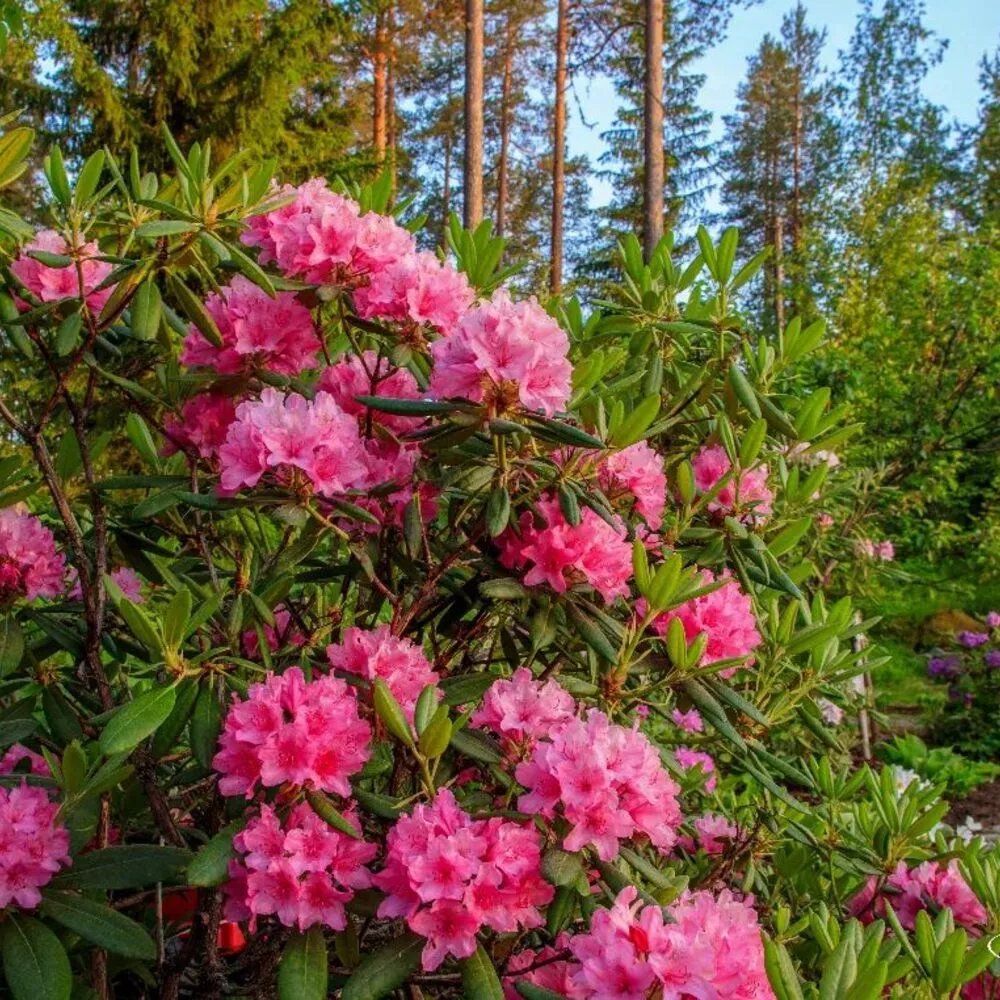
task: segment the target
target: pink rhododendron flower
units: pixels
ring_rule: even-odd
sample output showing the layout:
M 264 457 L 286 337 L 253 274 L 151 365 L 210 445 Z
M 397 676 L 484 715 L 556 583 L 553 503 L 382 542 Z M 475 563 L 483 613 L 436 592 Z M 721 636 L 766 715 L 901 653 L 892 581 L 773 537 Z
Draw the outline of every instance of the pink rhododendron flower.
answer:
M 775 1000 L 765 969 L 763 944 L 751 898 L 741 899 L 726 889 L 717 896 L 705 891 L 684 893 L 666 909 L 672 921 L 667 923 L 660 907 L 640 904 L 636 888 L 629 886 L 619 894 L 612 909 L 598 909 L 593 915 L 589 932 L 571 937 L 569 947 L 580 966 L 572 977 L 579 996 L 591 1000 L 646 1000 L 654 989 L 665 1000 L 685 1000 L 696 997 L 714 1000 Z
M 370 631 L 350 626 L 343 633 L 341 642 L 329 645 L 325 651 L 332 667 L 363 677 L 372 682 L 377 678 L 385 682 L 411 722 L 416 702 L 421 692 L 429 685 L 437 685 L 439 678 L 420 647 L 409 639 L 392 636 L 389 625 L 381 625 Z
M 562 594 L 572 585 L 587 583 L 601 594 L 606 603 L 612 603 L 617 596 L 628 597 L 628 583 L 632 574 L 632 550 L 623 527 L 617 530 L 588 508 L 580 509 L 580 523 L 574 526 L 565 519 L 557 499 L 544 495 L 536 504 L 544 523 L 538 528 L 530 511 L 521 515 L 518 535 L 509 529 L 499 538 L 500 560 L 505 567 L 519 570 L 531 564 L 523 580 L 526 587 L 545 583 Z
M 739 832 L 738 827 L 722 815 L 714 813 L 705 813 L 695 819 L 692 824 L 696 832 L 699 847 L 711 856 L 723 853 L 732 841 L 738 837 Z
M 219 788 L 222 794 L 252 796 L 259 781 L 265 788 L 284 784 L 305 785 L 347 797 L 351 792 L 348 778 L 362 768 L 368 758 L 371 729 L 358 715 L 355 692 L 342 680 L 326 675 L 307 684 L 298 666 L 280 675 L 269 674 L 266 681 L 252 685 L 245 700 L 234 694 L 220 739 L 220 749 L 213 759 L 213 766 L 220 774 Z
M 635 510 L 645 521 L 648 527 L 654 531 L 659 529 L 666 503 L 667 480 L 663 470 L 663 458 L 643 440 L 605 458 L 598 466 L 598 479 L 603 492 L 613 501 L 623 493 L 630 494 L 634 499 Z
M 142 604 L 146 601 L 142 591 L 143 580 L 129 567 L 123 566 L 113 569 L 109 575 L 112 581 L 121 591 L 123 596 L 135 604 Z M 72 585 L 68 591 L 67 596 L 72 599 L 81 599 L 82 591 L 77 572 L 75 567 L 71 567 L 69 573 L 73 581 Z
M 192 451 L 205 460 L 216 458 L 225 441 L 229 428 L 236 418 L 236 404 L 232 397 L 220 393 L 206 392 L 193 397 L 184 403 L 179 418 L 171 417 L 166 420 L 165 429 L 167 440 L 162 452 L 166 457 L 180 450 Z
M 875 546 L 875 554 L 878 559 L 885 562 L 893 561 L 895 557 L 894 543 L 890 540 L 886 540 L 879 543 Z
M 441 333 L 448 334 L 454 329 L 474 301 L 475 295 L 465 275 L 446 262 L 440 261 L 434 253 L 425 251 L 403 255 L 371 273 L 368 283 L 360 286 L 355 290 L 353 298 L 358 315 L 366 319 L 385 319 L 397 322 L 429 326 Z
M 19 743 L 13 743 L 0 757 L 0 775 L 8 775 L 13 773 L 17 770 L 24 770 L 18 766 L 27 760 L 29 765 L 28 773 L 38 776 L 51 777 L 51 772 L 44 757 Z
M 704 731 L 704 724 L 700 713 L 695 709 L 691 709 L 686 712 L 682 712 L 678 709 L 674 709 L 671 714 L 671 718 L 674 723 L 685 732 L 690 733 L 699 733 Z
M 550 416 L 565 405 L 570 396 L 572 367 L 568 359 L 569 341 L 565 332 L 533 299 L 515 303 L 504 289 L 499 289 L 491 299 L 466 313 L 453 331 L 430 346 L 434 367 L 429 388 L 432 398 L 460 397 L 477 403 L 484 403 L 496 412 L 503 412 L 518 403 L 526 409 L 540 411 Z
M 714 759 L 707 753 L 680 746 L 674 749 L 674 756 L 679 766 L 687 771 L 699 766 L 705 778 L 704 787 L 708 793 L 713 792 L 717 785 L 717 779 Z
M 416 242 L 413 234 L 398 224 L 391 216 L 369 212 L 359 218 L 355 232 L 352 254 L 352 271 L 377 275 L 401 260 L 415 255 Z
M 835 726 L 840 725 L 844 717 L 843 709 L 828 699 L 823 697 L 816 698 L 816 704 L 820 711 L 821 716 L 828 725 Z
M 102 253 L 96 242 L 87 242 L 75 250 L 55 230 L 41 230 L 10 265 L 11 271 L 24 287 L 42 302 L 53 302 L 68 298 L 79 299 L 81 292 L 81 274 L 83 291 L 87 306 L 92 313 L 99 313 L 113 291 L 113 286 L 100 290 L 95 290 L 112 272 L 113 264 L 95 259 Z M 80 262 L 79 269 L 75 263 L 65 267 L 52 267 L 27 255 L 34 250 L 72 257 Z
M 504 740 L 505 744 L 513 750 L 532 746 L 536 740 L 552 735 L 562 725 L 576 716 L 576 704 L 572 696 L 553 679 L 543 682 L 536 681 L 528 668 L 518 668 L 510 679 L 498 679 L 486 693 L 480 706 L 469 719 L 472 726 L 490 729 Z
M 519 798 L 518 809 L 550 819 L 560 815 L 573 825 L 564 842 L 565 850 L 576 851 L 592 844 L 604 861 L 617 856 L 620 841 L 643 833 L 664 854 L 673 846 L 681 817 L 677 800 L 678 788 L 665 771 L 655 748 L 640 731 L 612 724 L 604 713 L 591 709 L 585 720 L 575 717 L 564 722 L 545 740 L 538 741 L 530 759 L 518 765 L 515 772 L 518 781 L 529 791 Z
M 260 399 L 244 401 L 236 409 L 236 416 L 219 451 L 222 489 L 229 491 L 255 486 L 264 474 L 273 470 L 288 476 L 296 471 L 303 474 L 317 493 L 331 495 L 370 485 L 371 473 L 355 420 L 341 409 L 329 393 L 318 392 L 312 402 L 297 394 L 284 395 L 275 388 L 263 388 Z
M 763 641 L 757 629 L 750 597 L 742 591 L 738 583 L 724 575 L 727 581 L 723 586 L 711 592 L 692 599 L 677 608 L 657 617 L 653 623 L 653 629 L 664 636 L 674 618 L 681 620 L 689 645 L 700 633 L 707 635 L 707 643 L 700 662 L 702 666 L 728 659 L 743 659 L 746 667 L 752 663 L 751 653 Z M 718 579 L 706 569 L 702 574 L 703 585 L 708 585 Z M 720 676 L 726 678 L 732 676 L 738 668 L 734 667 L 719 671 Z
M 817 517 L 817 524 L 823 529 L 827 529 L 833 526 L 835 522 L 834 518 L 829 513 L 821 512 Z
M 262 805 L 259 812 L 234 839 L 234 847 L 240 857 L 229 864 L 229 881 L 224 887 L 226 898 L 225 919 L 236 921 L 250 920 L 253 927 L 260 916 L 275 915 L 283 925 L 304 930 L 318 924 L 336 931 L 343 930 L 348 922 L 344 905 L 353 898 L 356 890 L 370 887 L 373 878 L 365 866 L 377 855 L 377 845 L 358 840 L 330 826 L 305 803 L 294 807 L 284 825 L 270 805 Z M 356 829 L 362 829 L 353 808 L 343 814 Z
M 406 368 L 395 368 L 384 358 L 380 359 L 375 351 L 365 351 L 362 356 L 348 355 L 336 363 L 324 369 L 316 387 L 329 393 L 344 412 L 364 422 L 370 421 L 397 434 L 403 434 L 414 429 L 421 422 L 421 418 L 396 415 L 369 408 L 356 401 L 358 396 L 377 396 L 389 399 L 415 400 L 422 397 L 414 376 Z
M 57 818 L 59 806 L 50 800 L 45 789 L 22 784 L 11 788 L 0 787 L 0 911 L 13 903 L 24 909 L 36 908 L 41 900 L 40 890 L 60 868 L 71 863 L 69 852 L 70 841 L 67 829 Z
M 707 504 L 707 511 L 738 517 L 746 523 L 763 523 L 771 513 L 774 495 L 767 485 L 768 471 L 766 465 L 751 470 L 739 472 L 731 478 Z M 695 484 L 700 493 L 708 493 L 731 470 L 732 466 L 724 448 L 720 445 L 705 446 L 692 460 Z
M 236 374 L 263 370 L 291 376 L 314 366 L 321 345 L 314 328 L 309 310 L 299 303 L 293 293 L 277 292 L 274 298 L 243 276 L 238 275 L 218 293 L 209 294 L 203 303 L 215 322 L 222 337 L 222 347 L 215 347 L 192 325 L 184 342 L 180 361 L 188 365 L 209 368 L 221 374 Z
M 504 1000 L 523 1000 L 515 985 L 519 982 L 525 982 L 554 992 L 570 1000 L 587 996 L 573 981 L 577 966 L 573 961 L 564 957 L 569 947 L 570 936 L 562 932 L 557 938 L 555 947 L 547 946 L 537 951 L 527 947 L 513 954 L 506 964 L 506 974 L 503 980 Z
M 955 859 L 945 865 L 927 861 L 909 869 L 902 861 L 885 881 L 885 897 L 877 895 L 879 880 L 873 876 L 848 905 L 849 912 L 867 922 L 884 913 L 885 899 L 889 900 L 904 927 L 913 930 L 917 912 L 928 908 L 928 901 L 935 909 L 950 908 L 957 924 L 970 929 L 987 921 L 986 911 L 962 876 Z
M 0 607 L 18 598 L 33 600 L 40 597 L 55 597 L 64 589 L 65 563 L 63 555 L 57 551 L 53 534 L 39 519 L 17 507 L 0 508 Z
M 484 926 L 502 934 L 543 925 L 538 908 L 552 900 L 555 890 L 540 877 L 542 839 L 534 827 L 499 819 L 474 820 L 458 806 L 451 791 L 443 788 L 429 805 L 417 805 L 410 815 L 401 817 L 388 834 L 386 866 L 372 881 L 388 895 L 377 911 L 380 917 L 405 917 L 410 929 L 428 939 L 421 956 L 424 970 L 435 970 L 449 954 L 457 958 L 469 957 L 477 948 L 476 935 Z
M 962 988 L 961 996 L 963 1000 L 996 1000 L 1000 995 L 1000 978 L 995 977 L 988 972 L 984 972 Z

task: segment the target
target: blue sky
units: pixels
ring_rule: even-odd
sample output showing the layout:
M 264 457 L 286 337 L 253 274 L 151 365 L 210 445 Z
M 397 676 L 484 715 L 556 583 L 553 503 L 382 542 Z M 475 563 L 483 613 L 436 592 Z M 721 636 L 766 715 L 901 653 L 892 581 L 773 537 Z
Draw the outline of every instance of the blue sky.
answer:
M 966 123 L 975 119 L 978 96 L 978 65 L 983 53 L 994 52 L 1000 40 L 1000 3 L 995 0 L 927 0 L 926 25 L 950 42 L 941 63 L 932 70 L 925 82 L 924 92 L 931 100 L 948 108 L 952 116 Z M 755 50 L 765 33 L 778 34 L 783 14 L 794 5 L 794 0 L 766 0 L 757 6 L 737 12 L 732 21 L 726 39 L 707 54 L 700 69 L 708 76 L 701 94 L 701 103 L 714 114 L 713 137 L 721 135 L 721 117 L 734 109 L 736 87 L 745 75 L 747 57 Z M 583 125 L 572 97 L 568 140 L 571 153 L 586 153 L 594 163 L 604 147 L 598 135 L 613 121 L 616 99 L 609 81 L 600 79 L 578 88 L 578 96 L 589 122 L 598 122 L 592 130 Z M 838 51 L 847 45 L 855 24 L 856 6 L 848 0 L 805 0 L 811 24 L 828 28 L 824 62 L 831 68 L 836 67 Z M 591 180 L 591 198 L 593 205 L 605 204 L 611 192 L 608 183 Z

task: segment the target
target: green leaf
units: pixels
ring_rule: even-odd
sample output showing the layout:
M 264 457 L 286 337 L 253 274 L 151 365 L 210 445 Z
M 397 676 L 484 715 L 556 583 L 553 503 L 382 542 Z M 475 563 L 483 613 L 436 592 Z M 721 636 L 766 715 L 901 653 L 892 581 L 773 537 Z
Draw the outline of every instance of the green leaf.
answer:
M 306 789 L 306 797 L 313 811 L 330 826 L 358 841 L 362 839 L 362 833 L 357 827 L 337 810 L 325 795 L 317 791 Z
M 278 974 L 278 995 L 281 1000 L 326 1000 L 328 988 L 328 971 L 326 943 L 320 926 L 314 925 L 305 933 L 294 933 L 283 950 L 280 960 Z
M 463 995 L 470 1000 L 503 1000 L 504 995 L 499 977 L 490 958 L 480 942 L 474 955 L 460 961 L 461 968 Z
M 123 598 L 118 605 L 118 611 L 135 636 L 158 661 L 162 657 L 163 651 L 161 639 L 153 622 L 144 610 L 127 598 Z
M 12 911 L 0 927 L 0 954 L 2 958 L 5 978 L 14 1000 L 69 1000 L 72 989 L 72 976 L 68 957 L 61 943 L 54 933 L 38 921 Z
M 389 994 L 408 979 L 420 966 L 421 955 L 425 942 L 424 938 L 413 933 L 406 933 L 363 960 L 342 989 L 341 1000 L 377 1000 Z
M 354 397 L 356 401 L 372 409 L 396 415 L 413 416 L 425 416 L 445 414 L 468 408 L 460 404 L 419 400 L 411 400 L 362 395 Z
M 199 297 L 194 294 L 180 278 L 172 275 L 169 280 L 169 286 L 184 313 L 206 339 L 215 347 L 221 348 L 223 344 L 221 334 L 213 318 L 204 305 Z
M 77 180 L 74 193 L 74 200 L 77 206 L 82 206 L 90 199 L 97 190 L 105 163 L 105 154 L 103 150 L 98 150 L 89 157 L 80 171 Z
M 18 127 L 4 134 L 0 139 L 0 188 L 7 186 L 23 172 L 26 166 L 25 161 L 32 147 L 34 136 L 34 130 L 26 127 Z
M 429 759 L 434 759 L 442 755 L 450 743 L 453 731 L 453 725 L 448 716 L 448 708 L 447 704 L 440 704 L 433 717 L 420 737 L 418 745 L 421 753 Z
M 452 734 L 451 744 L 457 751 L 474 760 L 489 764 L 499 764 L 503 759 L 502 755 L 489 738 L 479 730 L 461 729 Z
M 781 556 L 793 548 L 802 537 L 806 534 L 813 522 L 813 517 L 805 516 L 788 525 L 772 539 L 768 543 L 768 548 L 774 556 Z
M 68 206 L 71 200 L 69 184 L 65 169 L 61 152 L 59 146 L 53 146 L 43 164 L 45 173 L 54 197 L 63 205 Z
M 128 958 L 154 960 L 157 953 L 153 940 L 142 926 L 117 911 L 78 894 L 45 889 L 39 911 L 45 916 L 56 921 L 86 940 L 115 954 Z
M 579 428 L 563 422 L 531 414 L 527 416 L 532 422 L 531 432 L 537 436 L 560 443 L 591 449 L 603 450 L 606 446 L 604 442 Z
M 566 1000 L 563 995 L 539 986 L 524 981 L 520 981 L 515 984 L 516 991 L 527 1000 Z
M 477 701 L 480 697 L 493 683 L 498 678 L 493 674 L 486 672 L 459 675 L 444 679 L 440 684 L 444 703 L 452 706 L 469 704 Z
M 132 332 L 137 339 L 144 341 L 151 340 L 156 334 L 159 328 L 162 312 L 162 300 L 160 291 L 155 281 L 150 278 L 141 283 L 130 305 L 130 323 Z
M 138 844 L 112 847 L 96 850 L 76 857 L 72 867 L 56 875 L 49 884 L 53 888 L 100 889 L 108 890 L 136 888 L 160 882 L 174 881 L 192 859 L 191 853 L 183 848 Z
M 176 688 L 172 685 L 153 689 L 139 696 L 135 700 L 119 709 L 104 727 L 99 739 L 101 750 L 107 756 L 130 752 L 143 740 L 152 734 L 170 715 L 176 699 Z
M 57 329 L 55 340 L 56 354 L 61 357 L 66 357 L 75 349 L 79 342 L 79 335 L 82 328 L 82 318 L 78 310 L 68 314 Z
M 164 639 L 168 647 L 174 649 L 179 649 L 185 635 L 191 613 L 192 599 L 191 593 L 185 586 L 175 593 L 165 612 L 163 618 Z
M 490 493 L 486 506 L 485 518 L 488 532 L 491 537 L 497 537 L 507 528 L 511 509 L 510 495 L 504 486 L 497 486 Z
M 222 711 L 211 678 L 202 683 L 191 717 L 190 732 L 192 751 L 197 763 L 207 770 L 211 768 L 211 761 L 215 754 L 222 723 Z
M 644 398 L 635 408 L 626 420 L 618 427 L 613 436 L 615 446 L 623 449 L 639 441 L 644 435 L 655 419 L 660 409 L 661 401 L 659 393 L 654 393 Z
M 0 679 L 16 669 L 20 664 L 24 650 L 24 640 L 22 631 L 14 615 L 9 613 L 0 619 Z
M 213 837 L 197 851 L 187 868 L 187 879 L 190 886 L 211 887 L 223 884 L 228 878 L 228 862 L 234 856 L 233 839 L 245 827 L 246 819 L 240 819 L 229 825 Z
M 29 735 L 38 727 L 38 723 L 32 718 L 26 719 L 16 719 L 0 721 L 0 749 L 5 748 Z
M 610 663 L 617 663 L 618 653 L 597 621 L 587 615 L 573 604 L 568 604 L 566 607 L 568 616 L 576 630 L 586 643 L 604 659 Z
M 409 724 L 401 707 L 384 681 L 380 678 L 376 678 L 373 683 L 373 701 L 376 712 L 382 720 L 389 732 L 408 746 L 412 748 L 415 744 Z
M 570 886 L 577 882 L 584 870 L 581 855 L 576 853 L 571 853 L 560 848 L 549 848 L 542 857 L 541 870 L 543 877 L 551 884 L 557 886 Z
M 126 418 L 126 431 L 129 439 L 146 463 L 156 468 L 159 464 L 157 450 L 150 431 L 144 419 L 137 413 L 131 411 Z
M 135 230 L 137 236 L 151 239 L 193 232 L 200 228 L 201 224 L 179 220 L 155 220 L 138 225 Z

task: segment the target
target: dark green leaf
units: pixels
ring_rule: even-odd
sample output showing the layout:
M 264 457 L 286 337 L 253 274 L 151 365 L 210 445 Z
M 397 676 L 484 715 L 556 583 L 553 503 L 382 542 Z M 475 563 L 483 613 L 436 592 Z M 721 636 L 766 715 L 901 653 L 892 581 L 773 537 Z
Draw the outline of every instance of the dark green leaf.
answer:
M 152 960 L 156 957 L 156 947 L 152 939 L 142 926 L 117 911 L 78 894 L 45 889 L 40 911 L 45 916 L 58 922 L 86 940 L 115 954 L 128 958 Z
M 102 752 L 108 756 L 131 751 L 143 740 L 152 734 L 170 715 L 176 701 L 176 689 L 173 685 L 156 688 L 146 692 L 117 711 L 105 726 L 99 739 Z
M 126 889 L 140 887 L 163 881 L 173 881 L 192 860 L 191 852 L 180 848 L 139 844 L 104 848 L 75 857 L 72 867 L 56 875 L 49 884 L 54 888 L 103 889 Z
M 315 924 L 306 933 L 294 933 L 282 952 L 278 973 L 278 995 L 281 1000 L 323 1000 L 327 997 L 328 977 L 327 950 L 321 927 Z
M 0 927 L 0 953 L 2 957 L 5 978 L 14 1000 L 69 1000 L 72 989 L 72 979 L 68 956 L 56 935 L 40 922 L 16 912 L 10 912 Z
M 407 933 L 364 959 L 344 986 L 341 995 L 341 1000 L 377 1000 L 389 994 L 408 979 L 420 966 L 421 955 L 425 942 L 424 937 L 411 933 Z

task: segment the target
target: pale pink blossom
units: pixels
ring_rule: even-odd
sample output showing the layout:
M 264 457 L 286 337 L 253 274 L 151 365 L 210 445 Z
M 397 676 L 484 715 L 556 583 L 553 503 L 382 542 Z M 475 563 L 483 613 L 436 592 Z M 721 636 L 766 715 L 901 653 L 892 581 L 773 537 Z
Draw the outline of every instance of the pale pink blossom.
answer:
M 309 805 L 302 803 L 294 808 L 283 824 L 271 806 L 262 804 L 259 812 L 233 840 L 238 858 L 230 862 L 228 883 L 223 887 L 226 897 L 225 919 L 236 921 L 249 920 L 254 927 L 259 917 L 273 915 L 284 925 L 303 931 L 316 924 L 338 932 L 348 925 L 345 905 L 353 898 L 356 890 L 370 887 L 373 879 L 366 866 L 377 855 L 377 845 L 356 839 L 332 827 L 313 812 Z M 361 829 L 356 811 L 351 807 L 341 813 L 357 830 Z
M 71 247 L 63 237 L 53 230 L 40 230 L 10 265 L 10 270 L 26 289 L 42 302 L 54 302 L 69 298 L 79 299 L 82 290 L 88 309 L 93 313 L 99 313 L 112 293 L 113 286 L 97 291 L 97 286 L 103 283 L 113 271 L 113 264 L 95 259 L 102 253 L 95 241 L 85 243 L 76 248 Z M 75 263 L 65 267 L 52 267 L 28 255 L 30 251 L 41 251 L 73 258 Z
M 714 759 L 707 753 L 678 745 L 674 750 L 674 756 L 679 766 L 686 771 L 700 767 L 704 781 L 704 790 L 709 793 L 713 792 L 717 785 L 717 779 Z
M 38 518 L 17 507 L 0 508 L 0 607 L 19 598 L 34 600 L 40 597 L 54 598 L 64 589 L 66 568 L 63 555 L 57 550 L 53 534 Z
M 446 261 L 440 261 L 434 253 L 425 251 L 404 255 L 371 273 L 368 282 L 355 289 L 353 299 L 358 315 L 366 319 L 378 319 L 429 326 L 440 333 L 447 334 L 453 331 L 474 300 L 475 295 L 465 275 Z
M 219 788 L 223 795 L 253 796 L 256 786 L 305 785 L 347 797 L 351 792 L 349 777 L 360 770 L 370 755 L 371 728 L 358 715 L 355 692 L 342 680 L 324 675 L 307 684 L 298 666 L 280 675 L 270 674 L 264 682 L 251 685 L 245 700 L 234 694 L 220 739 L 220 749 L 213 759 L 213 766 L 220 775 Z
M 422 397 L 415 378 L 407 369 L 395 367 L 374 351 L 365 351 L 362 356 L 348 355 L 336 363 L 324 369 L 316 387 L 329 393 L 343 411 L 364 423 L 370 421 L 375 425 L 386 428 L 396 434 L 404 434 L 418 426 L 423 418 L 390 414 L 376 409 L 372 409 L 357 401 L 358 396 L 376 396 L 388 399 L 417 400 Z
M 67 829 L 58 819 L 59 804 L 51 801 L 45 789 L 28 785 L 22 781 L 22 785 L 9 788 L 0 787 L 0 911 L 13 903 L 23 909 L 32 909 L 41 903 L 41 890 L 59 869 L 71 863 L 69 852 L 70 841 Z
M 737 517 L 746 523 L 755 524 L 763 523 L 771 514 L 774 495 L 767 485 L 768 471 L 766 465 L 749 470 L 736 472 L 707 504 L 707 511 Z M 733 468 L 724 448 L 720 445 L 705 446 L 692 460 L 695 484 L 700 493 L 709 493 Z
M 661 635 L 665 635 L 672 620 L 677 619 L 681 622 L 689 645 L 698 635 L 704 634 L 708 639 L 700 663 L 704 666 L 726 659 L 741 659 L 743 667 L 752 664 L 752 653 L 763 642 L 758 631 L 750 597 L 744 593 L 737 582 L 723 575 L 727 581 L 722 587 L 690 600 L 655 619 L 652 627 Z M 718 579 L 706 569 L 702 574 L 702 583 L 707 586 Z M 735 666 L 719 671 L 721 677 L 731 677 L 739 667 Z
M 543 682 L 536 681 L 528 668 L 518 668 L 510 679 L 497 679 L 486 693 L 480 706 L 473 714 L 470 720 L 471 726 L 489 729 L 501 737 L 510 748 L 515 749 L 532 746 L 535 740 L 552 735 L 558 728 L 576 715 L 576 704 L 572 696 L 553 679 Z
M 671 714 L 671 718 L 674 723 L 686 733 L 699 733 L 704 731 L 704 724 L 701 715 L 697 710 L 692 708 L 686 712 L 682 712 L 678 709 L 674 709 Z
M 549 946 L 536 950 L 526 947 L 511 956 L 507 963 L 503 982 L 504 1000 L 523 1000 L 516 987 L 517 982 L 525 982 L 552 991 L 569 1000 L 576 1000 L 586 995 L 574 984 L 573 977 L 577 967 L 573 961 L 565 957 L 570 941 L 569 935 L 562 933 L 557 937 L 555 947 Z
M 572 825 L 563 843 L 566 850 L 577 851 L 590 844 L 605 861 L 616 857 L 621 840 L 644 835 L 664 854 L 676 843 L 675 831 L 681 820 L 677 797 L 679 789 L 665 771 L 657 751 L 641 732 L 613 724 L 603 712 L 593 709 L 584 720 L 576 717 L 564 721 L 544 740 L 538 741 L 529 759 L 517 765 L 515 773 L 518 781 L 528 790 L 518 801 L 518 809 L 552 819 L 559 815 Z
M 419 646 L 409 639 L 393 636 L 388 625 L 381 625 L 370 631 L 351 626 L 345 630 L 340 642 L 327 646 L 326 655 L 332 667 L 363 677 L 372 683 L 376 678 L 384 681 L 411 721 L 417 699 L 426 686 L 437 686 L 439 677 Z
M 739 832 L 738 827 L 724 816 L 714 813 L 705 813 L 695 819 L 692 824 L 696 832 L 699 847 L 711 856 L 723 853 L 727 848 L 738 836 Z
M 439 399 L 457 397 L 484 404 L 496 412 L 506 411 L 518 404 L 528 410 L 540 411 L 550 416 L 564 407 L 570 396 L 572 367 L 568 359 L 569 341 L 565 332 L 533 299 L 515 303 L 504 289 L 499 289 L 491 299 L 466 313 L 452 332 L 431 345 L 434 367 L 429 388 L 431 397 Z
M 628 584 L 632 574 L 632 551 L 624 527 L 614 528 L 587 507 L 580 510 L 580 522 L 573 526 L 566 520 L 556 499 L 545 495 L 535 504 L 543 521 L 537 528 L 531 511 L 521 514 L 518 534 L 509 529 L 499 538 L 500 560 L 505 567 L 519 570 L 529 567 L 522 581 L 527 586 L 547 584 L 560 594 L 566 592 L 571 585 L 588 584 L 600 593 L 606 603 L 612 603 L 617 596 L 628 597 Z
M 475 821 L 459 806 L 450 790 L 439 790 L 432 803 L 416 805 L 411 814 L 400 818 L 388 833 L 385 869 L 373 878 L 375 886 L 387 894 L 378 911 L 379 917 L 404 917 L 411 930 L 428 939 L 421 958 L 425 972 L 438 968 L 448 954 L 460 959 L 471 955 L 477 947 L 477 933 L 485 927 L 502 934 L 540 927 L 544 922 L 538 909 L 552 900 L 555 890 L 540 877 L 542 841 L 536 828 L 496 818 Z
M 238 275 L 218 293 L 208 294 L 203 305 L 215 321 L 222 339 L 221 348 L 212 344 L 192 325 L 185 340 L 180 360 L 187 365 L 208 368 L 224 375 L 269 371 L 292 376 L 315 365 L 320 345 L 309 310 L 299 303 L 292 293 L 280 291 L 273 297 L 243 276 Z
M 663 459 L 646 441 L 640 441 L 605 458 L 597 467 L 599 484 L 606 495 L 613 501 L 623 494 L 631 495 L 634 500 L 634 509 L 645 521 L 647 526 L 655 531 L 660 528 L 666 503 L 667 480 L 663 468 Z

